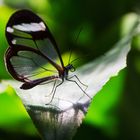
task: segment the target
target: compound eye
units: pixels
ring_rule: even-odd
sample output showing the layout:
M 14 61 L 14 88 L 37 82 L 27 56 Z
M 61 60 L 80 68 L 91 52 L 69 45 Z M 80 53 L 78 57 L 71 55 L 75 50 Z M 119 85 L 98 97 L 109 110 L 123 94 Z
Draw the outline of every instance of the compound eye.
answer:
M 70 70 L 72 72 L 74 72 L 76 70 L 75 67 L 72 66 Z

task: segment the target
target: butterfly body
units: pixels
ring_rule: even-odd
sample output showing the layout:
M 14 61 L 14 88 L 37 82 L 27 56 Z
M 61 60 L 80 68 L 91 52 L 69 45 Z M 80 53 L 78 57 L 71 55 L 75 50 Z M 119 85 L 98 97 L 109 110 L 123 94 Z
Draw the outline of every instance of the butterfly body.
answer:
M 74 67 L 70 64 L 68 65 L 66 67 L 65 66 L 63 71 L 63 68 L 60 72 L 59 70 L 59 76 L 54 76 L 56 75 L 50 76 L 49 76 L 42 78 L 32 81 L 28 81 L 28 80 L 19 88 L 24 89 L 26 89 L 24 90 L 29 89 L 30 89 L 46 81 L 48 81 L 60 79 L 61 79 L 63 83 L 64 80 L 68 80 L 68 75 L 70 74 L 68 74 L 70 70 L 74 69 Z

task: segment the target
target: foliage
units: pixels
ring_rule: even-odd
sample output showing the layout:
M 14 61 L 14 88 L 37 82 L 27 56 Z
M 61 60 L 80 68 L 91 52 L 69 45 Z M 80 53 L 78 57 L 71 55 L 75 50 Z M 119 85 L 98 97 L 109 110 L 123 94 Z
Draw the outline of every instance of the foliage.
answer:
M 81 62 L 78 65 L 92 60 L 108 51 L 114 43 L 121 39 L 124 35 L 128 33 L 136 19 L 135 10 L 139 8 L 139 1 L 128 0 L 102 1 L 101 0 L 95 1 L 88 0 L 86 1 L 73 1 L 75 0 L 67 1 L 59 0 L 61 1 L 37 0 L 36 1 L 30 0 L 15 0 L 17 1 L 4 0 L 4 4 L 0 6 L 0 28 L 0 80 L 9 78 L 11 79 L 5 68 L 3 59 L 5 50 L 8 46 L 5 37 L 5 25 L 12 12 L 18 9 L 27 8 L 39 13 L 42 18 L 47 22 L 47 24 L 53 33 L 62 53 L 67 56 L 70 47 L 74 53 L 75 57 L 80 55 L 81 56 L 87 54 L 87 57 Z M 128 57 L 128 67 L 124 70 L 116 77 L 112 78 L 105 86 L 95 97 L 90 108 L 90 111 L 87 116 L 84 123 L 75 137 L 76 140 L 85 138 L 89 139 L 103 139 L 101 140 L 110 139 L 132 139 L 136 140 L 140 139 L 139 129 L 140 131 L 140 113 L 139 109 L 140 107 L 139 100 L 140 96 L 139 93 L 140 89 L 139 85 L 140 81 L 140 38 L 138 36 L 133 39 L 132 46 L 132 50 Z M 27 139 L 40 139 L 31 121 L 19 99 L 12 88 L 8 87 L 5 91 L 0 91 L 0 138 L 5 140 L 12 139 L 16 140 L 20 138 Z M 76 38 L 82 26 L 82 30 L 77 41 Z M 7 136 L 3 135 L 1 132 L 9 135 Z

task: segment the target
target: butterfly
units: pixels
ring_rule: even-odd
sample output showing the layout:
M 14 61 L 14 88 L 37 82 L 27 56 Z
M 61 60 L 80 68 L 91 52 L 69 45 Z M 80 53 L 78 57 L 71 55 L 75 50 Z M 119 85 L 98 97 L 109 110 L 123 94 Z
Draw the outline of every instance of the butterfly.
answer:
M 68 78 L 69 72 L 70 70 L 71 72 L 75 71 L 75 69 L 73 65 L 69 63 L 68 65 L 64 66 L 64 64 L 58 47 L 49 29 L 43 20 L 38 16 L 31 11 L 29 10 L 20 10 L 16 12 L 10 17 L 10 18 L 6 26 L 6 31 L 5 31 L 7 42 L 8 40 L 9 47 L 6 52 L 5 56 L 5 60 L 7 68 L 9 72 L 12 76 L 15 79 L 23 83 L 20 88 L 25 90 L 30 89 L 40 84 L 48 83 L 54 81 L 55 85 L 58 79 L 61 79 L 61 82 L 55 86 L 54 91 L 55 93 L 56 88 L 63 83 L 65 79 L 76 83 L 85 94 L 85 91 L 81 88 L 77 82 Z M 79 81 L 84 85 L 79 79 L 76 75 L 74 75 L 78 80 Z M 49 67 L 47 66 L 50 65 Z

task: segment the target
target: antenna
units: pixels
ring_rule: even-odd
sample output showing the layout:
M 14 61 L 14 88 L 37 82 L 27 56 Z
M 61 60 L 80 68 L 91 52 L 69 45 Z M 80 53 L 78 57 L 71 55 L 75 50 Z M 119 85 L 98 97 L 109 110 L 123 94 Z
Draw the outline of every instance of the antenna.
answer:
M 90 55 L 86 55 L 76 58 L 70 62 L 72 63 L 78 60 L 89 56 Z
M 70 49 L 70 53 L 69 57 L 68 64 L 72 63 L 70 62 L 72 54 L 72 49 Z
M 76 38 L 75 41 L 77 43 L 80 34 L 83 28 L 83 27 L 80 27 L 80 30 L 79 31 Z M 68 64 L 72 63 L 73 61 L 75 61 L 74 59 L 71 63 L 70 61 L 72 56 L 72 50 L 71 49 L 69 49 L 70 50 L 69 60 L 68 60 Z M 77 59 L 76 59 L 77 60 Z
M 77 43 L 77 41 L 81 32 L 83 28 L 84 27 L 80 27 L 80 29 L 77 35 L 75 42 Z

